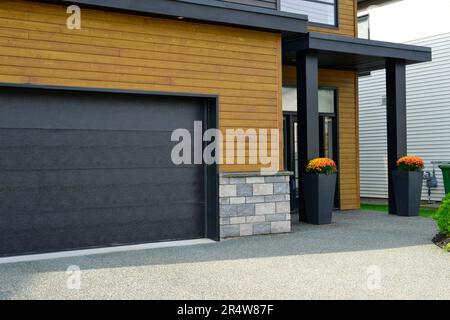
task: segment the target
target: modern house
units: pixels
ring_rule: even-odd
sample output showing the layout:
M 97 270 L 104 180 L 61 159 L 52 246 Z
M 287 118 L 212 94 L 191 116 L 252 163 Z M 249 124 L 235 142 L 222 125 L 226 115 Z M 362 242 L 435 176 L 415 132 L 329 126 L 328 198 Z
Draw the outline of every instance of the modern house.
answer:
M 433 167 L 437 176 L 438 188 L 429 188 L 424 180 L 422 196 L 423 200 L 441 201 L 444 194 L 444 189 L 441 171 L 435 162 L 450 161 L 450 149 L 447 144 L 450 139 L 450 129 L 447 122 L 450 117 L 450 18 L 450 2 L 446 0 L 367 1 L 358 2 L 359 37 L 431 47 L 433 52 L 433 60 L 429 62 L 407 67 L 407 95 L 408 153 L 422 157 L 425 161 L 425 171 L 429 171 L 432 177 Z M 388 178 L 386 166 L 387 161 L 385 97 L 386 95 L 384 83 L 385 73 L 383 69 L 360 77 L 359 84 L 361 187 L 361 197 L 384 199 L 388 198 Z M 418 18 L 422 22 L 417 24 Z
M 216 240 L 228 237 L 291 231 L 291 203 L 302 213 L 302 190 L 297 183 L 309 160 L 321 156 L 333 157 L 339 167 L 335 208 L 343 210 L 359 208 L 358 74 L 386 68 L 388 167 L 392 169 L 400 156 L 406 155 L 405 66 L 431 60 L 431 49 L 424 47 L 361 39 L 357 38 L 356 0 L 100 0 L 46 1 L 2 0 L 0 6 L 0 254 L 4 256 L 181 239 L 210 238 Z M 262 150 L 276 158 L 276 170 L 267 170 L 268 163 L 254 156 L 250 144 L 218 163 L 207 163 L 194 150 L 194 164 L 174 162 L 171 155 L 178 142 L 172 134 L 181 128 L 202 146 L 208 129 L 272 129 L 281 133 Z M 390 191 L 389 200 L 395 204 L 394 194 Z

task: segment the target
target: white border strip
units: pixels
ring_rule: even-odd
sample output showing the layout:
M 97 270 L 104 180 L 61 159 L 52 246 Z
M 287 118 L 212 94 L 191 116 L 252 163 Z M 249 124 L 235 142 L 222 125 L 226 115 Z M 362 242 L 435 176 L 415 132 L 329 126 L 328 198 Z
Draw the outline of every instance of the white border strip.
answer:
M 0 258 L 0 264 L 36 261 L 80 256 L 84 256 L 118 252 L 133 251 L 162 248 L 208 244 L 215 243 L 216 241 L 209 239 L 194 239 L 192 240 L 170 241 L 132 245 L 109 247 L 90 249 L 57 252 L 51 253 L 37 254 L 8 257 Z

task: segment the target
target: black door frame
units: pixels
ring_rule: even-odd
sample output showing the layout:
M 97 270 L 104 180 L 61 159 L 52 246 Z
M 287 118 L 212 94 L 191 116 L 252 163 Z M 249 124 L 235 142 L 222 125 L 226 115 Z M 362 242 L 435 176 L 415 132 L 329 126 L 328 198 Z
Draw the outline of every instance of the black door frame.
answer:
M 294 124 L 297 120 L 297 111 L 283 111 L 283 129 L 284 137 L 283 141 L 284 153 L 284 165 L 287 170 L 294 172 L 294 174 L 291 178 L 290 184 L 291 192 L 291 206 L 294 210 L 298 210 L 298 202 L 295 196 L 295 168 L 294 135 Z M 334 114 L 326 113 L 319 113 L 319 128 L 322 134 L 319 138 L 321 148 L 320 149 L 320 156 L 323 157 L 323 116 L 333 117 L 335 119 L 333 127 L 333 149 L 334 159 L 339 170 L 340 149 L 339 146 L 339 91 L 338 87 L 330 86 L 320 86 L 318 90 L 333 90 L 334 94 L 334 106 L 335 112 Z M 340 209 L 340 181 L 339 174 L 338 172 L 334 204 L 334 208 Z M 296 88 L 294 85 L 292 88 Z
M 133 90 L 129 90 L 102 88 L 74 87 L 62 86 L 42 85 L 7 83 L 0 83 L 0 90 L 6 90 L 9 88 L 17 88 L 35 90 L 58 90 L 72 92 L 87 92 L 110 93 L 138 95 L 176 97 L 199 98 L 204 101 L 204 130 L 211 129 L 217 129 L 219 122 L 219 97 L 215 95 L 191 93 L 169 92 L 157 91 Z M 217 163 L 209 165 L 204 164 L 204 182 L 205 198 L 206 204 L 204 208 L 205 225 L 203 237 L 218 241 L 220 240 L 219 207 L 218 199 L 219 191 L 219 186 L 218 179 L 219 173 Z

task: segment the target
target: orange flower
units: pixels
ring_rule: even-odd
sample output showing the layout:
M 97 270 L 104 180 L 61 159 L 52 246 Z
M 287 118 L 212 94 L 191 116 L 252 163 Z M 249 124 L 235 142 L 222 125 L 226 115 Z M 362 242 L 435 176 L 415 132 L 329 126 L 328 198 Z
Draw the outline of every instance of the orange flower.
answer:
M 327 158 L 317 158 L 310 160 L 306 168 L 306 172 L 311 173 L 316 173 L 331 174 L 336 172 L 337 170 L 335 162 L 331 159 Z
M 419 171 L 423 169 L 424 167 L 424 162 L 422 158 L 417 156 L 404 156 L 399 159 L 396 163 L 397 167 L 401 170 L 410 171 Z

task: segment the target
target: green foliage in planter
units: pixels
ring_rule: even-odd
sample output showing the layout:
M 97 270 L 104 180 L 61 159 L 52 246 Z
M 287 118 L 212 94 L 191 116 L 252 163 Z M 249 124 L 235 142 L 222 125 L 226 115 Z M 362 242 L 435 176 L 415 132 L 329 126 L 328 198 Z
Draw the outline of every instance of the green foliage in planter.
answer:
M 443 233 L 448 236 L 450 236 L 450 193 L 445 196 L 440 207 L 437 211 L 434 218 L 437 220 L 437 224 L 439 229 L 441 233 Z

